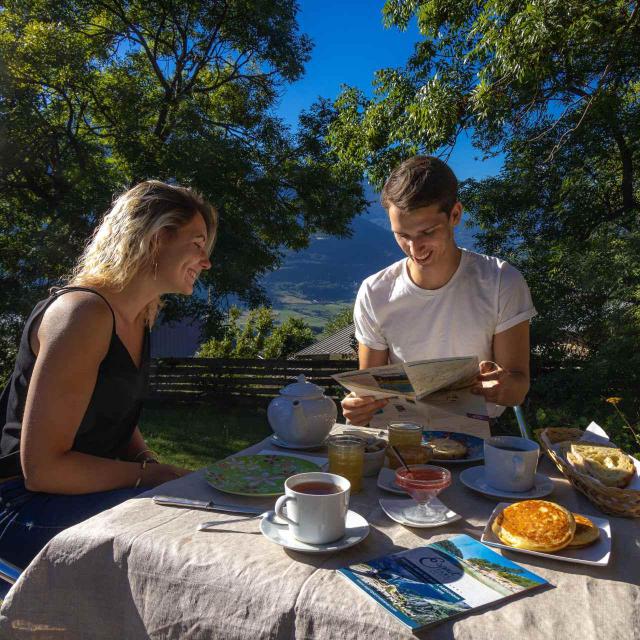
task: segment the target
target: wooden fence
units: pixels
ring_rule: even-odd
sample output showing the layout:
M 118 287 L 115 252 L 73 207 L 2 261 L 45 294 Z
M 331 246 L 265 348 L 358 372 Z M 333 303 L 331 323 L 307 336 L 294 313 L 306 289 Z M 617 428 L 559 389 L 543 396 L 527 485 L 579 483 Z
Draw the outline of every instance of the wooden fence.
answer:
M 277 395 L 282 387 L 293 382 L 298 375 L 303 374 L 312 382 L 324 388 L 326 395 L 338 399 L 343 397 L 345 391 L 330 376 L 335 373 L 357 369 L 358 363 L 352 360 L 299 360 L 243 359 L 179 358 L 154 359 L 151 364 L 149 398 L 160 400 L 198 400 L 211 399 L 234 402 L 245 400 L 266 404 Z

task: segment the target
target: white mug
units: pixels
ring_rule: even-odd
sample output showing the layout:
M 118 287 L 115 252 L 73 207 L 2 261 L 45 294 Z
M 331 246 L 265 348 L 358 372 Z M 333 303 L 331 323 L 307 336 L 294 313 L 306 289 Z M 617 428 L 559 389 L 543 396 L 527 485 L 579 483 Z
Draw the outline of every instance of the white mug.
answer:
M 350 493 L 350 482 L 345 478 L 335 474 L 320 472 L 309 472 L 292 476 L 285 481 L 285 494 L 277 500 L 274 510 L 276 515 L 287 522 L 291 534 L 299 541 L 311 544 L 324 544 L 335 541 L 343 537 L 345 533 L 345 525 Z M 295 488 L 321 484 L 335 486 L 335 492 L 326 494 L 310 493 Z
M 499 490 L 513 492 L 524 492 L 530 490 L 534 485 L 536 469 L 540 450 L 539 445 L 535 442 L 525 438 L 513 436 L 495 436 L 484 441 L 485 481 L 492 487 Z

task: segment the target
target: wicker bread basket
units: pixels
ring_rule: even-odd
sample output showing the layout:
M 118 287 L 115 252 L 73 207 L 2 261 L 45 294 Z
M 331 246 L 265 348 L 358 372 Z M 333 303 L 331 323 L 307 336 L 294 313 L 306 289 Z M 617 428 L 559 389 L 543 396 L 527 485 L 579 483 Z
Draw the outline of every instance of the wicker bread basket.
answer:
M 611 487 L 606 486 L 587 475 L 577 471 L 571 466 L 549 446 L 547 440 L 543 435 L 545 429 L 539 429 L 534 432 L 543 450 L 551 459 L 560 471 L 571 483 L 574 487 L 582 493 L 597 507 L 605 513 L 620 517 L 640 517 L 640 490 L 634 489 Z

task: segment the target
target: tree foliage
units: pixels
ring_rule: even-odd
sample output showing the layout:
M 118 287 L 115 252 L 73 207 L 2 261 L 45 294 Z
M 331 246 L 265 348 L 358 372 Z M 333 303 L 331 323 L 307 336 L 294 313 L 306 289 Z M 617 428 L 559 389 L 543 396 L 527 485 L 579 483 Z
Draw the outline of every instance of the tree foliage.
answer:
M 353 324 L 353 306 L 348 306 L 338 312 L 328 320 L 323 329 L 322 336 L 324 337 L 329 336 L 352 324 Z
M 638 2 L 583 0 L 538 0 L 533 2 L 433 0 L 388 0 L 383 11 L 387 25 L 405 28 L 415 18 L 422 37 L 404 68 L 377 71 L 372 96 L 348 86 L 336 102 L 339 115 L 330 128 L 330 142 L 339 157 L 360 167 L 380 187 L 395 163 L 418 152 L 445 155 L 463 132 L 482 153 L 504 153 L 504 168 L 498 176 L 464 184 L 462 200 L 480 230 L 477 240 L 485 251 L 508 259 L 526 274 L 539 315 L 532 324 L 535 383 L 532 393 L 533 421 L 563 423 L 594 418 L 611 419 L 602 397 L 623 395 L 630 415 L 638 413 L 637 389 L 640 385 L 640 188 L 637 181 L 640 156 L 640 10 Z
M 269 308 L 261 306 L 250 311 L 243 326 L 241 320 L 242 311 L 237 306 L 231 306 L 220 337 L 210 339 L 203 344 L 197 354 L 198 357 L 221 358 L 286 358 L 312 343 L 315 339 L 312 329 L 303 320 L 291 317 L 286 319 L 282 324 L 276 325 L 274 312 Z
M 0 320 L 4 336 L 15 331 L 38 297 L 68 271 L 101 214 L 107 209 L 114 193 L 144 178 L 158 178 L 196 187 L 220 209 L 221 225 L 211 271 L 203 278 L 211 300 L 219 302 L 232 295 L 253 306 L 265 299 L 256 278 L 277 266 L 283 249 L 305 247 L 310 234 L 316 231 L 347 235 L 349 219 L 366 205 L 357 170 L 337 159 L 323 139 L 335 112 L 327 101 L 321 101 L 300 116 L 298 132 L 292 133 L 271 111 L 284 85 L 300 78 L 311 51 L 311 41 L 297 29 L 295 0 L 145 0 L 8 0 L 0 10 Z M 165 308 L 171 316 L 184 312 L 184 304 L 174 301 Z M 192 301 L 189 312 L 203 311 Z M 7 344 L 0 351 L 7 357 Z
M 622 159 L 632 141 L 629 126 L 635 121 L 640 83 L 637 61 L 640 57 L 640 14 L 638 3 L 615 0 L 604 3 L 594 0 L 539 0 L 535 2 L 516 2 L 509 0 L 460 1 L 456 0 L 387 0 L 383 11 L 386 25 L 405 29 L 414 18 L 422 36 L 405 68 L 379 70 L 374 77 L 372 98 L 359 89 L 348 86 L 338 99 L 339 117 L 332 127 L 331 141 L 340 156 L 358 164 L 379 187 L 398 160 L 420 152 L 431 152 L 453 145 L 462 131 L 470 132 L 476 145 L 487 152 L 508 146 L 514 135 L 530 129 L 554 151 L 561 147 L 581 125 L 592 117 L 607 116 Z M 625 173 L 623 183 L 627 209 L 632 205 L 630 176 Z

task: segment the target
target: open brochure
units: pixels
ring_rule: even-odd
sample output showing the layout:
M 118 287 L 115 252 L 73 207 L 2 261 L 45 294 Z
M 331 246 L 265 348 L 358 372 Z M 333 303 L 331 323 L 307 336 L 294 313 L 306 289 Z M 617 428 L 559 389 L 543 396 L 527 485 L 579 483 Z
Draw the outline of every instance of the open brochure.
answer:
M 475 420 L 490 420 L 484 396 L 472 394 L 470 390 L 479 372 L 479 362 L 477 356 L 467 356 L 400 363 L 360 370 L 340 373 L 331 376 L 347 389 L 359 396 L 369 396 L 377 398 L 395 398 L 411 413 L 423 414 L 424 419 L 416 421 L 426 424 L 431 411 L 440 414 L 452 414 Z
M 372 561 L 355 564 L 338 570 L 341 575 L 362 590 L 401 622 L 415 631 L 447 620 L 516 595 L 522 592 L 548 583 L 542 578 L 500 555 L 469 536 L 462 534 L 421 547 L 386 556 Z

